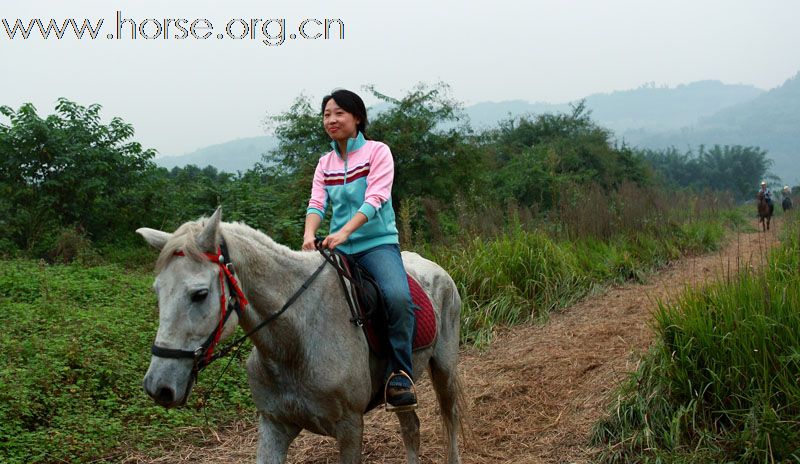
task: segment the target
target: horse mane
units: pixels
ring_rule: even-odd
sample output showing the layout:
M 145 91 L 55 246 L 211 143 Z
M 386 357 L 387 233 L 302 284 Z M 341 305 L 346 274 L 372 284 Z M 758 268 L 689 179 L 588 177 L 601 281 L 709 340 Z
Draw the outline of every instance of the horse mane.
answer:
M 182 252 L 187 257 L 199 262 L 204 259 L 203 251 L 198 247 L 196 237 L 203 230 L 208 219 L 207 217 L 202 217 L 197 220 L 184 223 L 174 232 L 172 237 L 167 242 L 162 249 L 156 262 L 155 269 L 157 274 L 162 271 L 177 252 Z
M 208 217 L 202 217 L 197 220 L 184 223 L 176 230 L 160 252 L 155 268 L 156 273 L 160 273 L 175 255 L 176 252 L 182 252 L 186 256 L 199 262 L 205 259 L 204 252 L 197 245 L 197 236 L 202 232 L 206 225 Z M 221 222 L 219 233 L 232 232 L 236 235 L 255 242 L 271 250 L 273 257 L 284 258 L 288 261 L 293 261 L 305 259 L 313 260 L 317 258 L 314 253 L 299 253 L 275 241 L 270 237 L 262 232 L 240 222 Z M 249 255 L 249 250 L 244 249 L 239 251 Z

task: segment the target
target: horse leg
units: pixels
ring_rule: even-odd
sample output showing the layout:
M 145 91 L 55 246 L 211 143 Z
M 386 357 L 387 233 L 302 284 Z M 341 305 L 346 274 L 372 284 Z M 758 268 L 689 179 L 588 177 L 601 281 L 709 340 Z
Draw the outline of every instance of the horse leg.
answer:
M 406 452 L 408 464 L 418 464 L 420 441 L 419 427 L 420 423 L 416 411 L 412 411 L 400 412 L 397 413 L 401 428 L 401 433 Z
M 256 462 L 259 464 L 282 464 L 285 462 L 288 449 L 291 443 L 301 431 L 300 428 L 289 424 L 279 423 L 272 420 L 264 413 L 260 411 L 259 416 L 259 441 L 257 451 Z
M 340 464 L 355 464 L 361 462 L 363 431 L 363 415 L 355 413 L 353 413 L 346 417 L 337 425 L 336 438 L 339 449 L 339 460 Z

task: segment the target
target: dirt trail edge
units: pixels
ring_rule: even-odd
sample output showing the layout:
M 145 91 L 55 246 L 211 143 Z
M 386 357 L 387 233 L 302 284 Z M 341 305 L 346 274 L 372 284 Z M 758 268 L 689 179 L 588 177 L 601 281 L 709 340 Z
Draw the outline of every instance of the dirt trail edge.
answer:
M 636 365 L 639 355 L 646 350 L 653 337 L 649 324 L 656 299 L 669 299 L 688 286 L 702 285 L 747 266 L 760 267 L 768 249 L 777 243 L 778 220 L 769 233 L 740 233 L 731 235 L 720 252 L 679 260 L 651 277 L 646 284 L 628 284 L 611 287 L 602 294 L 591 297 L 552 315 L 546 325 L 513 327 L 498 334 L 487 352 L 463 349 L 460 370 L 466 388 L 471 434 L 461 447 L 463 463 L 552 463 L 587 462 L 594 453 L 587 444 L 592 424 L 603 415 L 614 389 Z M 257 437 L 256 422 L 254 417 L 210 434 L 201 446 L 190 446 L 174 442 L 169 453 L 156 460 L 132 453 L 123 461 L 129 463 L 154 463 L 197 462 L 218 464 L 254 462 Z M 372 411 L 365 418 L 363 459 L 367 463 L 405 463 L 405 457 L 396 417 L 381 411 Z M 444 462 L 444 451 L 435 398 L 426 377 L 420 384 L 421 463 Z M 332 439 L 303 432 L 290 448 L 289 463 L 338 463 L 335 443 Z

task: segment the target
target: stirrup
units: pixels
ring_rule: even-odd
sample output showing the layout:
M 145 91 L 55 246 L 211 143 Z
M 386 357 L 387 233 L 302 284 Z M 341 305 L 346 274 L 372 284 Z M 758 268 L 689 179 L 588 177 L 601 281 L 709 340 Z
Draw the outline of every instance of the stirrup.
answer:
M 386 412 L 403 412 L 415 410 L 418 404 L 416 403 L 417 393 L 415 384 L 412 378 L 403 370 L 401 370 L 392 373 L 386 381 L 384 391 L 384 407 Z M 387 397 L 390 381 L 396 376 L 401 376 L 407 378 L 411 384 L 410 388 L 415 398 L 415 402 L 411 404 L 395 406 L 390 404 Z

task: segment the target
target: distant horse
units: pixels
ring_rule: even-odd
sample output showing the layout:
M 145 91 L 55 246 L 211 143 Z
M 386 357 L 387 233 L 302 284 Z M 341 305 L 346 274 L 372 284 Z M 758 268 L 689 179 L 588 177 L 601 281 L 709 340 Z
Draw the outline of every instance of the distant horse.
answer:
M 785 212 L 791 209 L 792 209 L 793 203 L 792 205 L 792 200 L 790 196 L 785 196 L 782 201 L 782 208 L 783 212 Z
M 762 230 L 765 231 L 769 230 L 770 226 L 771 218 L 773 214 L 774 210 L 774 206 L 766 201 L 766 198 L 763 192 L 759 191 L 757 195 L 757 205 L 759 220 L 759 222 L 762 226 Z
M 222 223 L 220 208 L 210 218 L 184 223 L 174 234 L 146 228 L 136 230 L 151 245 L 161 250 L 156 269 L 158 274 L 154 283 L 159 305 L 159 324 L 149 368 L 144 378 L 144 389 L 157 403 L 169 408 L 184 404 L 192 388 L 200 359 L 204 359 L 207 348 L 232 334 L 238 322 L 246 333 L 262 323 L 268 323 L 249 337 L 254 346 L 247 362 L 250 389 L 259 414 L 257 463 L 284 463 L 290 444 L 302 429 L 336 438 L 340 463 L 360 463 L 362 450 L 363 416 L 369 409 L 383 403 L 384 380 L 388 362 L 373 355 L 361 327 L 354 326 L 336 271 L 316 252 L 293 251 L 260 232 L 240 223 Z M 457 430 L 462 424 L 462 390 L 457 370 L 461 298 L 452 279 L 442 268 L 414 253 L 402 252 L 405 267 L 432 298 L 438 333 L 434 345 L 413 353 L 413 371 L 415 379 L 428 367 L 445 428 L 448 463 L 459 463 Z M 415 411 L 397 412 L 408 462 L 417 463 L 420 443 L 419 420 Z M 221 297 L 249 301 L 238 318 L 236 312 L 225 321 Z M 228 261 L 235 266 L 234 284 L 223 285 Z M 227 251 L 218 252 L 222 240 Z M 309 284 L 311 274 L 319 276 Z

